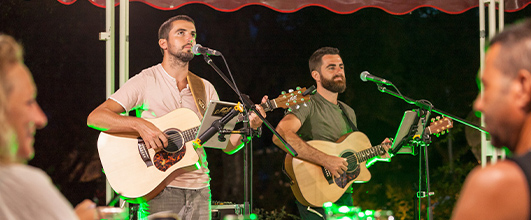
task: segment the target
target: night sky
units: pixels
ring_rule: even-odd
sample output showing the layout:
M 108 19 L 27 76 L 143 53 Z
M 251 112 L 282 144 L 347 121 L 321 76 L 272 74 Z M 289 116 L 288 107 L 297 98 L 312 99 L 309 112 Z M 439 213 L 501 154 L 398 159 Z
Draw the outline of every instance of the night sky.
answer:
M 394 137 L 404 111 L 416 108 L 395 97 L 379 92 L 373 83 L 360 81 L 359 75 L 363 70 L 391 81 L 409 98 L 429 100 L 436 108 L 456 116 L 474 121 L 472 103 L 478 93 L 476 78 L 479 67 L 479 11 L 475 8 L 458 15 L 449 15 L 432 8 L 421 8 L 405 15 L 390 15 L 379 9 L 366 8 L 349 15 L 340 15 L 319 7 L 308 7 L 294 13 L 280 13 L 262 6 L 248 6 L 234 12 L 220 12 L 204 5 L 194 4 L 170 11 L 160 11 L 142 3 L 132 2 L 130 6 L 130 76 L 161 62 L 162 58 L 157 42 L 157 32 L 160 24 L 174 15 L 185 14 L 195 19 L 198 33 L 197 42 L 223 53 L 241 91 L 258 103 L 264 94 L 274 99 L 282 91 L 299 86 L 308 87 L 314 83 L 308 71 L 308 57 L 319 47 L 330 46 L 339 48 L 345 65 L 348 89 L 339 97 L 356 111 L 359 129 L 369 137 L 374 146 L 387 137 Z M 5 0 L 0 3 L 0 31 L 14 36 L 25 47 L 25 63 L 33 73 L 38 89 L 38 101 L 49 119 L 49 125 L 36 133 L 36 154 L 30 164 L 46 171 L 61 191 L 74 205 L 86 198 L 104 199 L 104 181 L 97 153 L 96 143 L 99 132 L 86 126 L 86 116 L 105 99 L 105 43 L 98 40 L 98 34 L 105 29 L 105 10 L 82 0 L 68 6 L 55 1 L 17 0 Z M 439 198 L 454 198 L 465 175 L 477 161 L 470 149 L 478 144 L 472 138 L 480 133 L 467 132 L 463 125 L 456 123 L 450 134 L 434 139 L 428 150 L 431 181 Z M 264 129 L 262 137 L 254 140 L 253 155 L 253 197 L 254 207 L 269 210 L 280 209 L 285 206 L 287 212 L 297 214 L 287 180 L 282 171 L 284 153 L 271 143 L 271 132 Z M 418 187 L 418 156 L 398 155 L 389 163 L 376 163 L 370 170 L 374 178 L 366 184 L 356 184 L 354 193 L 360 197 L 354 202 L 366 209 L 389 209 L 400 212 L 390 200 L 394 193 L 387 187 L 414 190 Z M 212 179 L 213 200 L 243 202 L 242 152 L 229 156 L 209 148 L 208 153 Z M 200 56 L 191 61 L 190 70 L 213 83 L 217 90 L 221 100 L 237 102 L 237 96 Z M 531 7 L 505 15 L 507 24 L 531 15 Z M 283 115 L 282 109 L 268 113 L 267 119 L 275 126 Z M 435 199 L 440 206 L 453 207 L 452 199 Z M 227 72 L 222 59 L 214 56 L 214 61 L 223 71 Z M 453 192 L 441 183 L 458 186 Z M 405 196 L 413 201 L 414 193 Z M 447 148 L 451 141 L 452 153 Z

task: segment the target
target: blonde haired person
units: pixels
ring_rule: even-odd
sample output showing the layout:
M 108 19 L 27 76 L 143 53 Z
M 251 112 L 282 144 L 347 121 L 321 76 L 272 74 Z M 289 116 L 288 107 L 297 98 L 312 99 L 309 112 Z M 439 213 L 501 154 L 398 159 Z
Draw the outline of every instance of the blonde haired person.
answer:
M 77 206 L 75 210 L 62 194 L 55 187 L 47 174 L 41 170 L 26 164 L 33 157 L 34 151 L 33 147 L 35 130 L 46 126 L 47 119 L 36 101 L 36 87 L 30 72 L 22 60 L 22 47 L 10 36 L 0 33 L 0 177 L 0 219 L 9 220 L 39 219 L 48 220 L 94 219 L 94 203 L 89 200 L 85 200 Z

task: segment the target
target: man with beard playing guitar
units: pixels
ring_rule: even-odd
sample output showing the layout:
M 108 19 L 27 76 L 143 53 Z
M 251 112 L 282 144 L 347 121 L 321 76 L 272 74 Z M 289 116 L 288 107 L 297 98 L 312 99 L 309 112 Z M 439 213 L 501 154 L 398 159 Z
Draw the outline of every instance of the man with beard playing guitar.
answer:
M 317 86 L 317 92 L 313 95 L 308 103 L 308 107 L 296 109 L 287 113 L 279 123 L 276 129 L 295 150 L 298 154 L 297 158 L 323 167 L 326 172 L 330 174 L 330 178 L 338 178 L 348 170 L 349 165 L 346 158 L 328 154 L 308 144 L 306 141 L 315 140 L 320 140 L 332 142 L 336 142 L 344 135 L 354 131 L 358 131 L 356 124 L 356 119 L 354 110 L 343 102 L 337 100 L 338 94 L 344 92 L 346 88 L 346 82 L 343 62 L 339 54 L 339 49 L 328 47 L 323 47 L 314 52 L 309 60 L 309 64 L 311 75 L 316 82 Z M 325 219 L 324 212 L 321 204 L 310 205 L 299 195 L 293 190 L 298 201 L 296 202 L 302 219 Z M 353 206 L 352 193 L 352 188 L 348 187 L 342 196 L 336 201 L 331 201 L 338 205 Z M 377 155 L 382 155 L 382 157 L 390 157 L 387 153 L 388 147 L 380 147 Z M 273 137 L 273 142 L 278 146 L 284 149 L 283 145 L 278 138 Z M 388 138 L 382 144 L 391 142 Z M 290 168 L 286 166 L 288 173 Z
M 158 152 L 167 147 L 170 141 L 168 136 L 152 123 L 146 120 L 163 116 L 177 109 L 189 109 L 200 118 L 206 109 L 206 103 L 211 100 L 219 100 L 218 94 L 210 82 L 195 75 L 189 71 L 189 62 L 194 56 L 191 49 L 196 43 L 196 30 L 194 20 L 186 15 L 177 15 L 164 22 L 159 29 L 159 45 L 163 55 L 162 63 L 144 70 L 127 81 L 121 88 L 102 104 L 92 111 L 87 120 L 87 126 L 113 134 L 133 134 L 137 137 L 140 136 L 148 149 L 153 149 Z M 162 192 L 148 202 L 150 214 L 165 212 L 177 213 L 182 220 L 189 220 L 193 219 L 206 220 L 211 219 L 210 201 L 211 197 L 209 184 L 210 180 L 205 151 L 200 147 L 196 151 L 200 159 L 201 168 L 178 175 L 166 185 Z M 232 134 L 225 152 L 230 153 L 237 151 L 241 146 L 241 135 Z M 251 128 L 256 129 L 261 126 L 262 122 L 253 112 L 249 118 Z M 140 107 L 141 118 L 120 115 L 120 113 Z M 262 107 L 257 106 L 258 111 L 265 117 Z M 268 98 L 264 97 L 262 103 Z M 139 184 L 133 182 L 129 184 Z

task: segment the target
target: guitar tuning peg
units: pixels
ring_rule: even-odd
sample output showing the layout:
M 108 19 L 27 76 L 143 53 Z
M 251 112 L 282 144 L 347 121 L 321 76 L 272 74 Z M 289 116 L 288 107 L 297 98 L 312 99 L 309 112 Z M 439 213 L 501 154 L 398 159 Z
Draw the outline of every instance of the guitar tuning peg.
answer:
M 300 105 L 296 105 L 295 108 L 295 109 L 299 109 L 300 107 Z
M 289 106 L 291 104 L 288 102 L 287 101 L 286 106 Z
M 298 86 L 297 85 L 296 90 L 300 90 L 302 88 Z
M 441 133 L 443 136 L 446 132 L 446 130 L 443 130 Z
M 287 109 L 289 110 L 287 111 L 292 112 L 292 109 L 290 108 Z
M 301 102 L 305 102 L 303 101 L 306 99 L 302 98 L 300 100 Z
M 436 137 L 437 137 L 441 136 L 440 135 L 438 132 L 436 135 L 435 133 Z
M 294 91 L 293 89 L 289 89 L 288 92 L 290 93 Z
M 436 120 L 433 118 L 431 118 L 431 122 L 434 122 Z
M 439 120 L 440 120 L 440 116 L 437 116 L 436 119 Z
M 282 96 L 283 95 L 287 93 L 284 91 L 281 92 Z

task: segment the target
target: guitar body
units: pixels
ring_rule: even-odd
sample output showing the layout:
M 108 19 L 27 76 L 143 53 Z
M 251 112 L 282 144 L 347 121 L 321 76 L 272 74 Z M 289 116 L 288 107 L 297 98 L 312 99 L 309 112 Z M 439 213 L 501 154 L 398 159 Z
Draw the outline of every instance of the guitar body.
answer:
M 327 154 L 347 158 L 348 164 L 348 170 L 339 178 L 332 178 L 326 169 L 321 166 L 293 157 L 288 153 L 285 159 L 285 168 L 292 181 L 291 188 L 298 201 L 305 206 L 322 207 L 324 202 L 335 202 L 341 197 L 353 182 L 368 182 L 372 176 L 366 167 L 366 160 L 360 163 L 354 154 L 372 147 L 370 141 L 365 134 L 358 132 L 353 132 L 343 136 L 336 143 L 327 141 L 315 140 L 306 142 L 313 147 Z
M 103 169 L 112 188 L 123 197 L 127 198 L 128 202 L 137 203 L 148 201 L 157 195 L 176 177 L 182 173 L 192 171 L 197 169 L 196 164 L 199 158 L 192 145 L 193 136 L 187 143 L 185 138 L 173 140 L 181 143 L 178 151 L 174 153 L 168 153 L 164 151 L 155 152 L 154 150 L 145 148 L 142 141 L 138 136 L 123 134 L 109 134 L 102 131 L 97 141 L 98 150 Z M 171 112 L 164 116 L 154 119 L 147 119 L 162 131 L 176 135 L 181 135 L 181 132 L 199 126 L 200 122 L 197 116 L 191 109 L 181 108 Z

